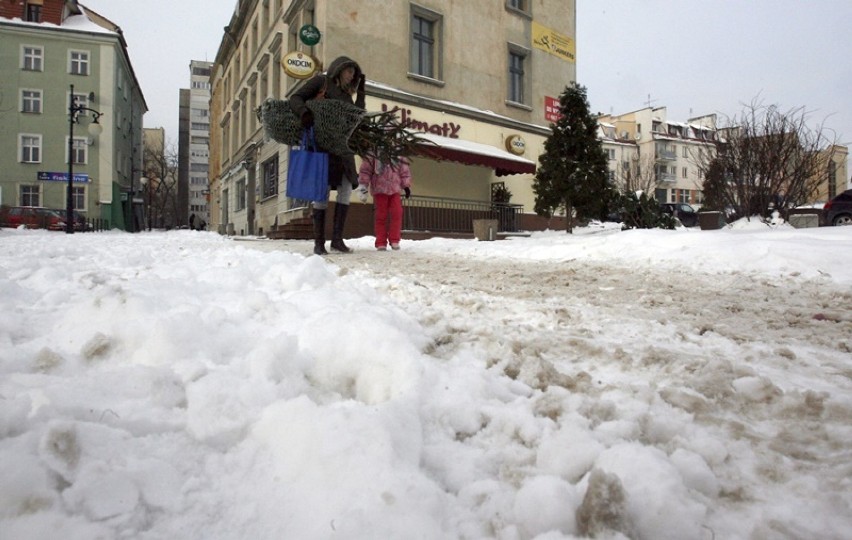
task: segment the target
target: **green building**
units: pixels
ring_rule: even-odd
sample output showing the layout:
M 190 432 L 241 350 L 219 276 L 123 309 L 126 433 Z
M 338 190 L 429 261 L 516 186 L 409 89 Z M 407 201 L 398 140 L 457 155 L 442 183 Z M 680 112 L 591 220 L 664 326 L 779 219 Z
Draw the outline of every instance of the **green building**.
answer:
M 138 191 L 142 159 L 142 118 L 148 108 L 130 63 L 126 43 L 118 26 L 73 0 L 45 0 L 38 2 L 0 2 L 0 169 L 0 204 L 11 206 L 36 206 L 65 209 L 67 201 L 70 135 L 73 128 L 73 205 L 88 219 L 99 219 L 106 227 L 131 231 L 139 229 L 139 208 L 134 208 L 133 194 Z M 76 106 L 97 111 L 79 110 L 76 123 L 71 123 L 70 106 L 72 97 Z M 98 136 L 90 136 L 88 127 L 95 120 L 104 128 Z

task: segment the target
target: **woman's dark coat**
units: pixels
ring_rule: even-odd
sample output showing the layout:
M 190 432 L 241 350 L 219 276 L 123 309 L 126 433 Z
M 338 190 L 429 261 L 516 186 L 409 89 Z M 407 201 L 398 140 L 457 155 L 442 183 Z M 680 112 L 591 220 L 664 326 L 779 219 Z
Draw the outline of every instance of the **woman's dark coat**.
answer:
M 324 98 L 342 101 L 353 104 L 361 109 L 365 109 L 365 101 L 364 88 L 357 86 L 362 77 L 361 67 L 353 60 L 344 56 L 336 58 L 330 65 L 325 74 L 320 74 L 311 78 L 300 88 L 290 96 L 289 101 L 290 107 L 299 119 L 307 110 L 305 103 L 315 98 L 325 86 Z M 342 156 L 329 154 L 329 184 L 332 189 L 336 189 L 345 177 L 355 189 L 358 184 L 358 174 L 355 167 L 354 155 Z M 343 69 L 351 66 L 356 70 L 351 84 L 357 90 L 355 100 L 350 93 L 339 86 L 339 76 Z

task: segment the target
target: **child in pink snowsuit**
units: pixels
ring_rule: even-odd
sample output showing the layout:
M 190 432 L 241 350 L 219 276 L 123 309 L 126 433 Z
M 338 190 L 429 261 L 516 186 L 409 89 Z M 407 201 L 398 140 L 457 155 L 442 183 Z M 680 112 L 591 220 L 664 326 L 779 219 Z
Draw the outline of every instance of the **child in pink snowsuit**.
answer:
M 362 202 L 366 202 L 368 187 L 373 196 L 375 220 L 374 228 L 375 234 L 375 248 L 381 251 L 386 251 L 388 242 L 393 250 L 398 250 L 401 237 L 402 215 L 402 206 L 400 192 L 404 191 L 406 199 L 410 197 L 411 174 L 408 162 L 403 158 L 393 163 L 384 163 L 372 157 L 365 157 L 360 167 L 359 174 L 359 196 Z

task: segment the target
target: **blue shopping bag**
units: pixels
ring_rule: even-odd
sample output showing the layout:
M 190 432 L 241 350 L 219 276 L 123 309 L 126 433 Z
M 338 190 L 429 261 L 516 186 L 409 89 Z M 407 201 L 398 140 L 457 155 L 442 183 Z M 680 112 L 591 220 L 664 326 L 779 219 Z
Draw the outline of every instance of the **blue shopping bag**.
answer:
M 287 174 L 286 195 L 291 198 L 312 201 L 326 201 L 328 197 L 328 173 L 329 157 L 327 153 L 318 151 L 314 138 L 313 127 L 303 132 L 301 147 L 291 147 L 289 154 L 289 161 Z

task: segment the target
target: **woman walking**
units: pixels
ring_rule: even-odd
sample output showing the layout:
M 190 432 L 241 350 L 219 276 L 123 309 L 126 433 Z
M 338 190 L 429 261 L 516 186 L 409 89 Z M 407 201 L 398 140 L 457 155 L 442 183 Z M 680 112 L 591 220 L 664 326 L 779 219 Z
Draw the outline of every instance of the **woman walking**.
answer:
M 290 109 L 300 118 L 303 127 L 307 129 L 314 125 L 313 115 L 305 103 L 314 99 L 332 99 L 352 104 L 362 109 L 365 107 L 365 77 L 358 63 L 345 56 L 340 56 L 332 62 L 325 74 L 319 74 L 310 79 L 289 98 Z M 336 202 L 333 221 L 331 249 L 344 253 L 352 252 L 343 241 L 343 231 L 349 206 L 352 191 L 358 184 L 358 175 L 356 170 L 354 154 L 342 156 L 329 153 L 329 188 L 337 191 Z M 325 248 L 325 218 L 328 205 L 326 201 L 312 201 L 312 214 L 315 240 L 314 253 L 318 255 L 328 254 Z

